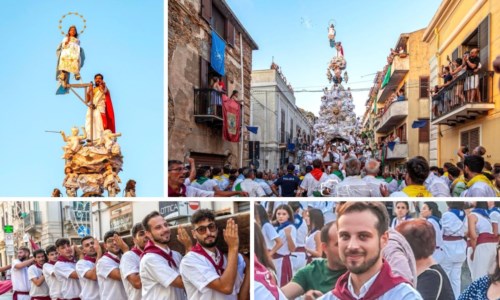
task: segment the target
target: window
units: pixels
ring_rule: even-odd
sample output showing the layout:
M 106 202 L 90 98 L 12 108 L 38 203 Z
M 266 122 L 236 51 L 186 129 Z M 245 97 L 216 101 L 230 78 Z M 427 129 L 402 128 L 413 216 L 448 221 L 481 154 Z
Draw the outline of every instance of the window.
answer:
M 429 121 L 427 121 L 424 127 L 419 128 L 419 143 L 428 143 L 429 141 Z
M 290 143 L 293 143 L 294 129 L 293 119 L 290 119 Z
M 467 146 L 469 149 L 469 151 L 480 145 L 480 129 L 481 128 L 477 127 L 475 128 L 470 130 L 464 131 L 461 132 L 460 137 L 460 145 L 463 146 Z
M 422 76 L 419 78 L 419 82 L 420 94 L 419 98 L 427 98 L 429 97 L 429 93 L 428 89 L 430 88 L 429 83 L 429 77 L 427 76 Z
M 479 55 L 483 71 L 488 69 L 489 55 L 489 35 L 490 21 L 488 15 L 480 24 L 478 28 L 477 28 L 466 38 L 462 44 L 462 54 L 475 48 L 479 48 Z
M 214 6 L 212 8 L 212 12 L 211 25 L 212 29 L 216 31 L 222 39 L 225 39 L 226 35 L 225 34 L 225 18 L 219 10 Z
M 285 143 L 285 111 L 283 110 L 281 110 L 281 134 L 280 141 L 281 143 Z
M 220 78 L 224 83 L 225 88 L 229 93 L 227 84 L 228 82 L 228 77 L 226 76 L 221 76 L 215 71 L 213 69 L 210 65 L 210 62 L 209 62 L 202 57 L 200 55 L 200 73 L 199 84 L 199 88 L 210 88 L 210 79 L 214 76 L 216 76 Z
M 407 141 L 406 132 L 406 123 L 397 128 L 396 133 L 396 134 L 400 139 L 401 142 L 405 142 Z

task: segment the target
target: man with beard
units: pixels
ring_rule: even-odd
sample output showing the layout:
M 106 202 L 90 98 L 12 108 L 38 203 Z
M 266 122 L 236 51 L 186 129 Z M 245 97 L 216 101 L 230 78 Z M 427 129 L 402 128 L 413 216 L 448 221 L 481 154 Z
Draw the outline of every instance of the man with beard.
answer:
M 109 129 L 113 133 L 115 133 L 115 121 L 113 108 L 110 93 L 103 79 L 103 74 L 97 74 L 94 76 L 95 86 L 93 89 L 89 89 L 88 98 L 88 104 L 92 105 L 93 109 L 89 108 L 87 112 L 85 126 L 86 134 L 89 139 L 91 136 L 91 128 L 92 126 L 93 139 L 98 141 L 101 137 L 105 129 Z
M 56 299 L 60 298 L 61 288 L 61 282 L 56 279 L 54 266 L 57 261 L 58 254 L 55 245 L 51 245 L 46 248 L 46 252 L 48 259 L 47 263 L 43 264 L 43 274 L 48 285 L 51 299 Z
M 12 263 L 11 276 L 14 294 L 13 295 L 13 300 L 29 300 L 30 298 L 29 294 L 30 288 L 30 283 L 28 277 L 28 267 L 34 262 L 35 258 L 29 258 L 30 254 L 29 248 L 21 247 L 18 250 L 17 260 L 16 258 Z
M 74 299 L 79 299 L 81 288 L 78 275 L 76 269 L 75 248 L 70 245 L 70 241 L 66 238 L 58 238 L 55 243 L 59 255 L 58 260 L 54 266 L 56 278 L 56 280 L 61 282 L 61 287 L 59 299 L 69 300 Z
M 471 155 L 465 157 L 464 164 L 464 175 L 466 179 L 468 179 L 467 185 L 468 189 L 463 192 L 461 196 L 464 197 L 496 197 L 496 193 L 493 185 L 487 177 L 481 173 L 484 167 L 484 157 L 477 155 Z
M 47 283 L 43 274 L 43 266 L 47 260 L 45 252 L 43 249 L 39 249 L 34 251 L 33 255 L 35 259 L 35 264 L 31 265 L 28 269 L 28 277 L 31 282 L 30 294 L 31 300 L 50 300 L 49 291 L 49 287 Z
M 244 197 L 248 197 L 248 193 L 243 191 L 205 191 L 185 184 L 185 180 L 188 176 L 188 172 L 181 161 L 177 160 L 168 160 L 168 196 L 171 197 L 229 197 L 238 195 Z
M 120 271 L 124 287 L 129 300 L 141 300 L 141 288 L 142 290 L 141 278 L 139 274 L 140 259 L 147 241 L 142 223 L 137 223 L 131 228 L 131 233 L 134 243 L 134 247 L 122 256 L 120 264 Z
M 96 270 L 101 300 L 126 300 L 127 296 L 121 279 L 120 264 L 121 255 L 129 250 L 128 247 L 116 231 L 111 230 L 105 233 L 104 238 L 104 246 L 106 251 L 96 264 Z
M 99 300 L 99 288 L 97 280 L 96 267 L 96 261 L 100 259 L 102 255 L 102 251 L 100 246 L 98 242 L 96 243 L 95 239 L 91 236 L 86 236 L 81 239 L 83 257 L 77 262 L 76 266 L 76 270 L 79 276 L 82 288 L 80 296 L 81 300 Z
M 340 259 L 338 246 L 337 225 L 332 221 L 323 227 L 320 234 L 321 240 L 321 248 L 327 259 L 322 259 L 314 260 L 296 273 L 291 281 L 281 289 L 288 299 L 294 299 L 303 295 L 305 300 L 315 299 L 330 291 L 337 281 L 339 277 L 347 271 L 343 263 Z
M 403 278 L 393 274 L 387 261 L 383 260 L 382 251 L 388 241 L 388 223 L 389 217 L 383 202 L 347 202 L 338 209 L 338 217 L 337 221 L 339 242 L 339 251 L 341 259 L 349 270 L 337 280 L 334 290 L 321 298 L 325 300 L 338 299 L 371 299 L 386 300 L 390 299 L 421 300 L 420 294 Z
M 179 273 L 179 267 L 182 257 L 180 253 L 172 250 L 167 246 L 170 241 L 170 229 L 168 224 L 162 216 L 156 211 L 146 215 L 142 222 L 146 235 L 149 240 L 146 245 L 140 263 L 140 274 L 142 281 L 142 299 L 149 300 L 166 300 L 170 299 L 177 300 L 186 300 L 186 295 L 182 279 Z M 192 245 L 190 239 L 185 231 L 179 226 L 179 232 L 178 239 L 185 247 L 188 252 Z
M 239 294 L 246 296 L 249 292 L 249 267 L 243 272 L 246 266 L 244 259 L 238 252 L 239 245 L 238 226 L 233 219 L 228 219 L 226 228 L 223 231 L 224 239 L 228 247 L 228 252 L 227 256 L 222 254 L 216 247 L 218 232 L 213 211 L 206 209 L 200 209 L 192 215 L 191 220 L 192 228 L 192 233 L 197 243 L 186 256 L 181 260 L 180 271 L 186 290 L 189 300 L 199 300 L 237 299 Z

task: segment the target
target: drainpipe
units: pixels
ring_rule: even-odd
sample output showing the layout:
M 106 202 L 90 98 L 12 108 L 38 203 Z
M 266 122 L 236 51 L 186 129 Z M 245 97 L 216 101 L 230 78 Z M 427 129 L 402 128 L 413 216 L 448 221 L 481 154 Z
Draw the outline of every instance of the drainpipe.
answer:
M 63 212 L 62 201 L 59 201 L 60 214 L 61 220 L 61 237 L 64 237 L 64 225 Z
M 243 103 L 241 111 L 241 121 L 242 119 L 241 125 L 241 129 L 240 136 L 241 134 L 240 153 L 240 166 L 238 167 L 243 167 L 243 159 L 244 139 L 244 123 L 245 125 L 244 118 L 245 117 L 244 110 L 245 112 L 244 107 L 245 107 L 244 102 L 245 97 L 244 92 L 244 77 L 243 73 L 244 69 L 243 60 L 243 45 L 242 41 L 243 37 L 242 33 L 240 33 L 240 64 L 241 70 L 240 68 L 241 80 L 241 93 L 243 101 Z

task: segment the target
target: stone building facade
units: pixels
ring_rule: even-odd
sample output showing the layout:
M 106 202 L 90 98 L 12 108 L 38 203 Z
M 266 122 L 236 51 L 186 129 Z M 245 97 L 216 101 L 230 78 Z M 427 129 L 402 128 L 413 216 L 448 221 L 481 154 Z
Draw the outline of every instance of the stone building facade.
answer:
M 236 143 L 224 141 L 222 137 L 222 111 L 206 111 L 206 99 L 214 92 L 208 89 L 210 80 L 213 76 L 220 76 L 210 65 L 213 30 L 225 41 L 225 75 L 222 79 L 229 94 L 234 90 L 238 90 L 243 112 L 243 125 L 248 125 L 250 120 L 250 92 L 252 61 L 252 51 L 259 48 L 224 0 L 168 0 L 168 17 L 168 159 L 184 160 L 185 156 L 189 155 L 195 159 L 198 165 L 221 166 L 228 163 L 235 167 L 248 164 L 248 132 L 243 129 L 243 141 Z

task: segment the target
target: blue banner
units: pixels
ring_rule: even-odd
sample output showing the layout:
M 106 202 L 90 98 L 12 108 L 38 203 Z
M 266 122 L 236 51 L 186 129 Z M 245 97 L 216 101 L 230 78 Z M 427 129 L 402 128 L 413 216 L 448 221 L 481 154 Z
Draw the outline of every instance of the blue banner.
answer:
M 427 120 L 417 120 L 413 122 L 412 127 L 413 128 L 420 128 L 424 127 L 427 123 Z
M 247 130 L 255 134 L 259 133 L 258 132 L 258 127 L 246 126 Z
M 225 59 L 225 47 L 226 45 L 224 40 L 214 31 L 212 31 L 212 37 L 211 60 L 211 67 L 218 73 L 222 76 L 226 75 L 225 74 L 225 65 L 224 67 Z

